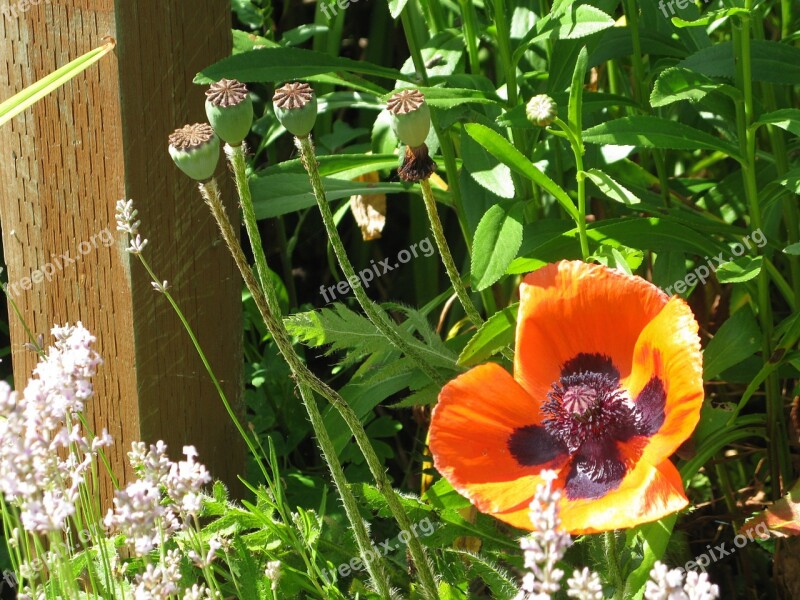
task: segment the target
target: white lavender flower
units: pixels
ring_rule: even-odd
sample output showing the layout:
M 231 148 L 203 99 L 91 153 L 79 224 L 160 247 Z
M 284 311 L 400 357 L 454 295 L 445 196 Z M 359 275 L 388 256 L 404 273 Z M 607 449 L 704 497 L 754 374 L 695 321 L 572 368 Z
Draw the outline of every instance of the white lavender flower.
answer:
M 167 495 L 186 513 L 195 514 L 199 512 L 202 504 L 201 488 L 212 480 L 210 475 L 203 465 L 194 460 L 198 454 L 194 446 L 186 446 L 182 449 L 188 460 L 172 463 L 166 482 Z
M 208 600 L 214 597 L 211 591 L 203 584 L 194 584 L 192 587 L 185 590 L 182 600 Z
M 650 573 L 650 579 L 647 583 L 644 598 L 648 600 L 714 600 L 719 597 L 719 589 L 717 585 L 711 584 L 706 573 L 698 574 L 692 571 L 688 572 L 684 581 L 684 575 L 681 569 L 670 569 L 658 560 Z
M 520 540 L 520 546 L 524 552 L 525 566 L 529 571 L 523 578 L 521 591 L 517 598 L 529 600 L 546 600 L 560 590 L 560 582 L 564 574 L 563 570 L 556 568 L 557 564 L 563 557 L 566 550 L 572 543 L 571 535 L 560 530 L 561 521 L 558 515 L 558 502 L 560 498 L 560 492 L 552 489 L 552 483 L 557 477 L 557 472 L 546 470 L 540 474 L 546 483 L 539 485 L 530 507 L 530 516 L 534 532 Z
M 281 576 L 281 562 L 276 560 L 267 563 L 265 570 L 265 574 L 267 578 L 271 580 L 271 587 L 272 591 L 277 590 L 278 583 Z
M 123 533 L 129 541 L 133 542 L 135 551 L 140 556 L 146 554 L 154 548 L 173 530 L 172 521 L 168 519 L 167 510 L 161 504 L 161 492 L 157 485 L 146 479 L 141 479 L 130 483 L 124 489 L 116 491 L 114 501 L 114 509 L 109 510 L 105 519 L 105 523 L 107 527 L 116 529 Z
M 19 507 L 22 527 L 31 532 L 44 533 L 61 530 L 68 518 L 74 514 L 81 484 L 98 450 L 112 442 L 107 432 L 90 441 L 81 432 L 77 415 L 84 410 L 86 401 L 93 395 L 92 379 L 102 361 L 92 347 L 95 338 L 79 323 L 75 326 L 53 327 L 52 333 L 56 341 L 39 362 L 21 397 L 11 391 L 7 384 L 0 384 L 0 409 L 7 418 L 0 422 L 0 490 L 6 499 Z
M 568 587 L 567 596 L 571 598 L 576 598 L 579 600 L 602 600 L 603 596 L 603 590 L 599 575 L 595 572 L 591 571 L 585 566 L 582 570 L 575 570 L 572 577 L 567 580 Z
M 141 222 L 136 219 L 138 211 L 133 208 L 133 200 L 118 200 L 116 206 L 115 216 L 117 224 L 117 230 L 127 233 L 130 239 L 129 246 L 126 251 L 132 254 L 138 254 L 142 252 L 149 240 L 142 239 L 138 231 Z
M 136 578 L 137 583 L 134 593 L 135 600 L 166 600 L 179 592 L 180 570 L 180 554 L 178 550 L 169 550 L 162 561 L 155 565 L 148 564 L 145 571 Z

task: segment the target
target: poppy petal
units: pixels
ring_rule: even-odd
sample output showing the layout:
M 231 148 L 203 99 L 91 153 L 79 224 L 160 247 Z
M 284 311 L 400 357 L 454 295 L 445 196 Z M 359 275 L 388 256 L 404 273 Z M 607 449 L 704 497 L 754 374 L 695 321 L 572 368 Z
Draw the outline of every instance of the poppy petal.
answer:
M 559 514 L 564 530 L 574 535 L 594 533 L 632 527 L 640 524 L 657 520 L 686 507 L 688 503 L 679 472 L 670 461 L 665 461 L 656 468 L 640 460 L 633 469 L 627 474 L 619 488 L 598 499 L 570 500 L 563 495 L 559 503 Z M 493 516 L 516 527 L 531 530 L 528 505 L 521 504 L 511 509 Z M 569 469 L 565 468 L 553 485 L 557 488 L 564 483 L 564 478 Z
M 702 357 L 697 323 L 688 304 L 678 297 L 673 297 L 664 308 L 642 331 L 634 351 L 634 365 L 631 375 L 621 383 L 635 400 L 640 419 L 647 427 L 642 433 L 650 438 L 643 451 L 642 459 L 654 464 L 672 455 L 692 433 L 697 424 L 704 396 L 702 373 Z
M 579 261 L 562 261 L 542 268 L 526 276 L 520 287 L 520 304 L 516 340 L 515 377 L 531 396 L 542 402 L 551 385 L 578 355 L 597 355 L 608 358 L 613 369 L 623 377 L 630 375 L 633 357 L 631 351 L 644 327 L 662 310 L 669 298 L 659 288 L 641 278 L 628 275 L 616 270 Z
M 539 473 L 543 468 L 560 469 L 569 458 L 540 426 L 542 418 L 538 405 L 504 368 L 491 362 L 474 368 L 446 384 L 442 390 L 432 415 L 429 444 L 436 468 L 460 493 L 471 500 L 480 511 L 492 513 L 531 501 L 537 484 L 542 483 Z

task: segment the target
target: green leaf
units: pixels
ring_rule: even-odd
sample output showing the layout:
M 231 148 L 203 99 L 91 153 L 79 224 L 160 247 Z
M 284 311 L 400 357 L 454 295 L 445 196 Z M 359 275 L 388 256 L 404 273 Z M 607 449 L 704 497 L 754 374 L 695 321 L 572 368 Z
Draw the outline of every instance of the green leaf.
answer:
M 502 198 L 509 199 L 514 198 L 515 190 L 509 167 L 502 163 L 469 135 L 463 135 L 461 145 L 464 169 L 482 187 Z
M 588 62 L 588 52 L 585 45 L 580 50 L 573 73 L 569 96 L 568 113 L 569 124 L 573 130 L 579 134 L 583 131 L 582 118 L 583 95 L 584 85 Z
M 497 312 L 484 322 L 462 351 L 458 359 L 458 364 L 464 366 L 473 366 L 484 362 L 504 348 L 514 344 L 519 304 L 516 303 Z
M 206 68 L 195 76 L 194 84 L 208 84 L 224 78 L 233 78 L 246 83 L 257 82 L 279 82 L 306 78 L 310 76 L 341 72 L 355 73 L 393 80 L 411 81 L 397 70 L 372 64 L 364 61 L 355 61 L 350 59 L 304 49 L 279 47 L 281 48 L 265 48 L 241 53 L 224 59 Z
M 800 84 L 800 49 L 785 43 L 761 40 L 751 40 L 751 57 L 752 63 L 751 76 L 754 81 L 779 84 L 794 85 Z M 736 68 L 734 60 L 736 55 L 732 40 L 712 45 L 693 54 L 677 65 L 712 77 L 723 77 L 734 81 L 736 74 Z
M 767 124 L 772 124 L 797 136 L 800 136 L 800 109 L 782 109 L 762 115 L 752 126 L 756 127 Z
M 790 255 L 800 255 L 800 242 L 787 246 L 783 249 L 783 253 Z
M 651 116 L 637 116 L 622 118 L 606 122 L 586 130 L 583 134 L 584 142 L 599 144 L 630 145 L 652 148 L 675 149 L 685 150 L 702 149 L 722 152 L 738 160 L 741 159 L 738 149 L 732 144 L 682 123 Z
M 504 137 L 486 126 L 475 123 L 465 124 L 465 129 L 468 134 L 503 163 L 532 181 L 554 196 L 568 214 L 577 222 L 578 216 L 577 209 L 568 195 L 553 181 L 539 169 Z
M 504 202 L 493 206 L 487 211 L 479 223 L 473 242 L 472 255 L 472 274 L 473 286 L 477 291 L 481 291 L 492 285 L 504 275 L 508 266 L 516 257 L 522 242 L 523 232 L 523 202 L 508 203 Z
M 251 178 L 250 185 L 257 219 L 263 219 L 278 216 L 310 207 L 316 204 L 308 177 L 304 174 L 285 173 Z M 408 191 L 407 187 L 397 182 L 391 183 L 383 182 L 377 183 L 357 182 L 327 177 L 323 181 L 328 199 L 332 200 L 349 197 L 358 194 L 403 193 Z
M 617 182 L 607 174 L 597 169 L 591 169 L 585 173 L 589 179 L 607 196 L 613 200 L 628 205 L 634 205 L 642 202 L 639 198 L 629 190 Z
M 327 26 L 319 24 L 305 24 L 293 29 L 285 32 L 280 40 L 283 46 L 297 46 L 307 41 L 315 35 L 329 32 L 329 29 Z
M 761 272 L 763 257 L 759 256 L 757 257 L 743 257 L 736 260 L 728 262 L 720 266 L 716 272 L 717 277 L 720 283 L 742 283 L 750 280 L 754 278 Z
M 677 517 L 677 512 L 658 521 L 641 525 L 635 529 L 629 530 L 628 537 L 630 541 L 628 545 L 632 545 L 632 536 L 641 535 L 643 555 L 642 561 L 638 567 L 629 574 L 625 582 L 624 598 L 642 599 L 646 584 L 650 577 L 650 573 L 656 561 L 660 560 L 665 554 Z
M 57 89 L 88 68 L 114 49 L 115 41 L 108 41 L 102 45 L 88 52 L 32 84 L 10 98 L 0 103 L 0 126 Z
M 708 344 L 704 352 L 704 380 L 709 381 L 728 368 L 736 365 L 758 351 L 761 345 L 761 332 L 760 327 L 749 307 L 745 306 L 734 313 L 720 328 Z
M 408 1 L 406 0 L 388 0 L 389 7 L 390 13 L 393 19 L 397 19 L 399 17 Z
M 748 14 L 752 11 L 744 8 L 734 7 L 724 9 L 709 11 L 699 18 L 691 21 L 685 20 L 679 17 L 672 17 L 672 23 L 678 28 L 706 26 L 718 20 L 724 19 L 739 14 Z
M 658 107 L 665 106 L 678 101 L 685 100 L 695 102 L 700 100 L 710 93 L 716 91 L 722 91 L 735 98 L 741 97 L 741 93 L 735 88 L 726 84 L 716 82 L 703 74 L 688 69 L 677 67 L 672 67 L 662 71 L 655 83 L 650 98 L 651 107 Z

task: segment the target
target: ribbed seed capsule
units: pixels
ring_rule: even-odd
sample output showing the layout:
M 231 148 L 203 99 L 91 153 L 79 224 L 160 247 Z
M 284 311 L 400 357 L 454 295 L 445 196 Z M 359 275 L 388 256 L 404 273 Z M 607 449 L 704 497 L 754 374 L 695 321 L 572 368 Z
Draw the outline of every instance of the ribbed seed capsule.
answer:
M 418 90 L 403 90 L 393 95 L 387 102 L 387 108 L 392 115 L 393 128 L 399 140 L 412 148 L 416 148 L 424 144 L 430 130 L 431 125 L 430 110 L 425 101 L 424 95 Z
M 273 99 L 274 110 L 277 117 L 286 130 L 297 137 L 306 137 L 314 127 L 317 115 L 317 101 L 315 93 L 309 84 L 298 82 L 288 83 L 276 90 Z
M 210 125 L 203 123 L 195 123 L 176 130 L 169 137 L 169 152 L 175 163 L 187 176 L 198 181 L 204 181 L 210 179 L 213 175 L 219 159 L 220 149 L 219 139 Z
M 209 122 L 218 136 L 229 145 L 236 146 L 240 145 L 249 132 L 253 121 L 253 105 L 246 85 L 234 79 L 223 79 L 210 86 L 206 93 L 205 109 Z

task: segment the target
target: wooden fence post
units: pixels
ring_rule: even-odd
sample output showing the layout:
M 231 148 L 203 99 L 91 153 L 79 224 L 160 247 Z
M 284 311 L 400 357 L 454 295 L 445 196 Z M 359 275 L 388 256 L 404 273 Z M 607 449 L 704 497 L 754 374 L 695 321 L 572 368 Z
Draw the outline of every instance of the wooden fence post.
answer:
M 98 338 L 97 348 L 106 361 L 96 380 L 89 421 L 96 432 L 106 427 L 115 440 L 109 456 L 115 473 L 124 481 L 131 476 L 126 455 L 133 440 L 167 441 L 171 458 L 180 459 L 184 444 L 193 444 L 212 473 L 238 489 L 235 475 L 243 473 L 243 446 L 185 331 L 164 297 L 153 290 L 149 277 L 136 259 L 129 256 L 115 227 L 114 210 L 117 199 L 132 198 L 142 220 L 141 233 L 150 240 L 144 254 L 160 277 L 168 280 L 229 398 L 242 411 L 241 283 L 235 268 L 195 187 L 172 163 L 167 152 L 169 132 L 180 126 L 203 119 L 204 91 L 190 82 L 197 71 L 231 53 L 230 3 L 213 0 L 160 0 L 156 2 L 116 2 L 112 0 L 7 0 L 6 11 L 0 11 L 0 99 L 7 98 L 43 76 L 100 44 L 106 35 L 117 39 L 117 50 L 0 129 L 0 217 L 10 294 L 33 333 L 44 333 L 47 344 L 51 325 L 80 321 Z M 21 390 L 37 359 L 22 346 L 28 339 L 20 322 L 9 309 L 15 384 Z M 106 480 L 102 496 L 107 504 L 112 490 Z M 227 193 L 231 215 L 239 214 Z

